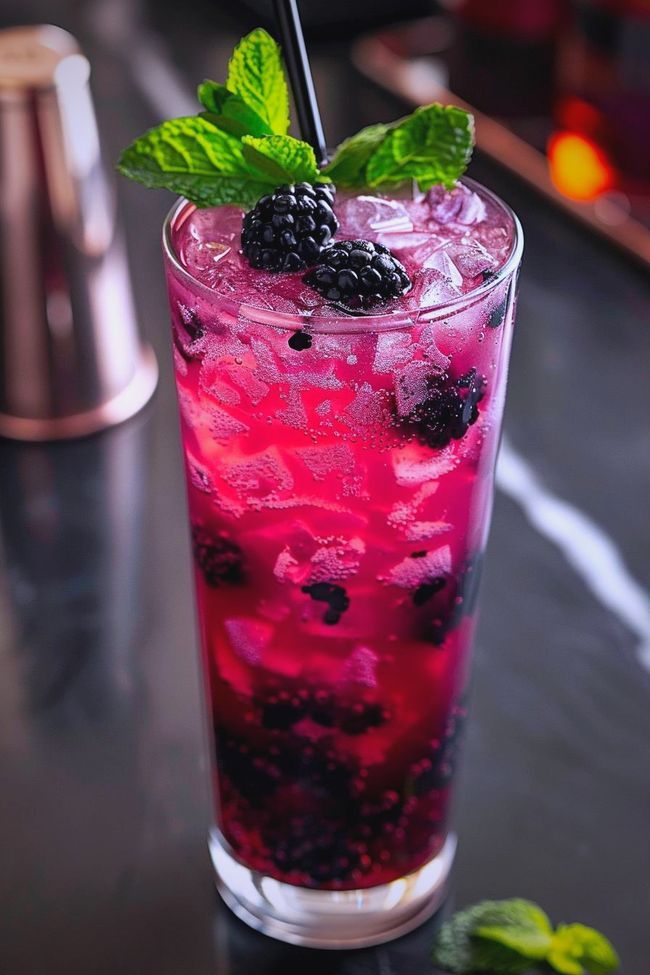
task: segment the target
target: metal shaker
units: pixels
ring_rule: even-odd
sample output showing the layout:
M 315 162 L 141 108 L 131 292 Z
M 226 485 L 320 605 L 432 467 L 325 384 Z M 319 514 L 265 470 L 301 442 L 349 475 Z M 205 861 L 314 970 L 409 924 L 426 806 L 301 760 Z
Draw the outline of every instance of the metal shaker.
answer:
M 26 440 L 48 440 L 82 436 L 122 422 L 142 408 L 155 390 L 158 373 L 153 350 L 139 338 L 125 254 L 116 224 L 114 200 L 102 166 L 96 120 L 89 85 L 90 66 L 72 36 L 51 25 L 0 30 L 0 436 Z

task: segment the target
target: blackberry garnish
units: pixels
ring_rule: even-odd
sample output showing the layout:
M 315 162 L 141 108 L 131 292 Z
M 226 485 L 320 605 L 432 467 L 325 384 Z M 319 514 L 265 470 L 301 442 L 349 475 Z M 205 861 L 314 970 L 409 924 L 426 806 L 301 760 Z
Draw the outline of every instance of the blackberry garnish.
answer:
M 473 369 L 456 380 L 446 377 L 431 377 L 428 382 L 428 394 L 425 400 L 416 406 L 406 418 L 407 425 L 414 427 L 420 442 L 432 448 L 441 448 L 446 446 L 454 439 L 462 439 L 471 424 L 475 423 L 479 415 L 478 405 L 483 398 L 486 384 L 485 378 L 477 375 L 477 369 Z
M 194 524 L 192 528 L 192 545 L 194 558 L 200 569 L 207 584 L 214 588 L 223 584 L 232 585 L 240 585 L 244 580 L 243 555 L 239 546 L 224 535 L 212 535 L 201 526 Z
M 303 270 L 315 263 L 322 249 L 331 239 L 338 229 L 338 221 L 333 211 L 334 187 L 330 184 L 318 184 L 301 183 L 280 186 L 274 193 L 260 198 L 254 208 L 244 215 L 241 239 L 242 253 L 252 267 L 277 272 L 294 272 Z
M 325 582 L 321 582 L 301 587 L 302 591 L 310 595 L 313 600 L 325 602 L 329 605 L 323 617 L 323 621 L 329 625 L 334 625 L 339 622 L 342 614 L 349 608 L 350 600 L 346 592 L 345 588 L 339 585 Z
M 411 287 L 411 282 L 404 267 L 385 246 L 365 240 L 348 240 L 338 242 L 328 247 L 320 254 L 316 267 L 305 276 L 304 281 L 331 301 L 339 303 L 350 309 L 365 309 L 402 295 Z

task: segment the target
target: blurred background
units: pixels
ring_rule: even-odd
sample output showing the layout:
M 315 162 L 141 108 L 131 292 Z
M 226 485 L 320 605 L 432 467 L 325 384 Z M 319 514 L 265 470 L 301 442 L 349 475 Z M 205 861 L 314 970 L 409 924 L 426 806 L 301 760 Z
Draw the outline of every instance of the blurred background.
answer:
M 479 637 L 473 707 L 457 813 L 461 844 L 452 897 L 458 906 L 487 897 L 524 896 L 539 901 L 556 920 L 582 920 L 605 931 L 621 951 L 624 975 L 646 975 L 648 952 L 647 820 L 650 807 L 650 518 L 650 382 L 650 6 L 646 0 L 300 0 L 327 139 L 333 145 L 364 125 L 405 115 L 415 105 L 438 100 L 468 105 L 476 113 L 478 146 L 469 173 L 504 197 L 522 219 L 526 240 L 515 344 Z M 311 968 L 315 975 L 430 975 L 431 925 L 388 948 L 333 956 L 276 945 L 239 925 L 215 900 L 205 846 L 209 814 L 185 512 L 159 234 L 171 198 L 122 181 L 115 184 L 140 332 L 156 351 L 161 377 L 155 400 L 133 421 L 92 437 L 52 445 L 0 441 L 0 966 L 1 975 L 155 975 L 278 975 Z M 106 170 L 134 137 L 163 118 L 195 113 L 195 86 L 203 77 L 223 78 L 227 58 L 238 37 L 256 25 L 271 27 L 270 3 L 205 0 L 0 0 L 0 27 L 53 22 L 72 33 L 91 62 L 91 82 Z M 0 152 L 0 185 L 6 177 L 13 146 L 5 140 Z M 5 193 L 0 220 L 12 211 Z

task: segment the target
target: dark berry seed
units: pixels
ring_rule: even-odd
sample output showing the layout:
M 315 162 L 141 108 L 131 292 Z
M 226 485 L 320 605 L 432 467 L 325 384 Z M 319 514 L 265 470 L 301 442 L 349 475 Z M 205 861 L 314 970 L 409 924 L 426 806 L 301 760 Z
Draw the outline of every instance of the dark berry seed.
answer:
M 312 336 L 308 333 L 304 331 L 297 331 L 289 338 L 288 343 L 289 347 L 296 351 L 302 351 L 310 348 L 312 344 Z
M 323 190 L 305 183 L 282 186 L 273 194 L 261 198 L 253 209 L 243 217 L 241 243 L 243 255 L 252 266 L 271 271 L 295 272 L 315 263 L 321 251 L 338 228 L 338 221 L 333 210 L 334 188 Z
M 350 253 L 350 266 L 355 269 L 365 268 L 371 262 L 371 256 L 367 251 L 360 249 L 353 249 Z
M 334 269 L 326 266 L 316 268 L 314 274 L 319 284 L 326 286 L 332 286 L 337 276 Z
M 358 288 L 359 280 L 357 274 L 352 270 L 346 270 L 344 269 L 338 273 L 337 280 L 337 285 L 341 292 L 344 296 L 354 294 Z

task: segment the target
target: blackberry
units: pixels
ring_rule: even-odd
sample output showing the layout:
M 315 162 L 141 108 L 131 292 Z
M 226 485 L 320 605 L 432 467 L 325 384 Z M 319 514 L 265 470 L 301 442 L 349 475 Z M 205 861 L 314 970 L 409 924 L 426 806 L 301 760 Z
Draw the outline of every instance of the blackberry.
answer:
M 297 871 L 305 875 L 309 886 L 345 880 L 358 865 L 359 854 L 350 841 L 345 822 L 327 818 L 318 814 L 309 813 L 300 817 L 292 817 L 289 821 L 286 838 L 278 842 L 276 835 L 269 836 L 269 845 L 275 866 L 284 872 Z
M 305 701 L 298 696 L 285 691 L 280 691 L 276 694 L 270 696 L 261 704 L 261 722 L 263 727 L 270 730 L 285 731 L 291 728 L 304 717 L 307 709 Z
M 241 239 L 242 253 L 252 267 L 277 272 L 294 272 L 303 270 L 315 263 L 322 249 L 331 239 L 338 229 L 338 221 L 333 211 L 334 187 L 329 184 L 318 184 L 301 183 L 281 186 L 272 194 L 261 197 L 254 208 L 244 215 Z
M 243 564 L 243 554 L 239 546 L 224 535 L 213 535 L 197 524 L 193 524 L 192 529 L 192 545 L 194 558 L 201 571 L 206 582 L 209 586 L 216 588 L 222 584 L 237 585 L 243 583 L 245 576 Z
M 328 603 L 328 608 L 323 617 L 323 621 L 329 625 L 334 625 L 339 622 L 342 614 L 349 608 L 350 600 L 343 586 L 326 582 L 319 582 L 309 585 L 303 586 L 302 591 L 310 595 L 312 599 Z
M 304 281 L 331 301 L 339 303 L 350 309 L 366 309 L 404 294 L 412 285 L 404 267 L 385 246 L 365 240 L 344 240 L 327 247 L 319 256 L 316 267 L 305 276 Z
M 417 405 L 406 418 L 406 426 L 414 428 L 420 442 L 432 448 L 442 448 L 448 445 L 452 439 L 460 440 L 466 433 L 470 425 L 475 423 L 479 415 L 478 405 L 484 397 L 486 381 L 484 377 L 478 376 L 476 368 L 455 380 L 449 377 L 431 377 L 428 382 L 428 394 L 424 401 Z
M 442 645 L 449 632 L 459 625 L 463 617 L 472 615 L 476 608 L 483 557 L 482 553 L 478 553 L 467 560 L 456 578 L 449 578 L 446 585 L 435 594 L 431 612 L 432 616 L 425 626 L 423 638 L 437 646 Z
M 296 351 L 303 351 L 312 347 L 312 336 L 307 332 L 303 330 L 295 331 L 288 340 L 289 347 Z
M 430 750 L 421 766 L 417 768 L 413 783 L 413 789 L 416 796 L 421 796 L 432 790 L 438 790 L 446 787 L 451 781 L 456 771 L 459 761 L 465 724 L 467 716 L 467 708 L 461 700 L 453 708 L 449 716 L 442 739 L 432 741 Z

